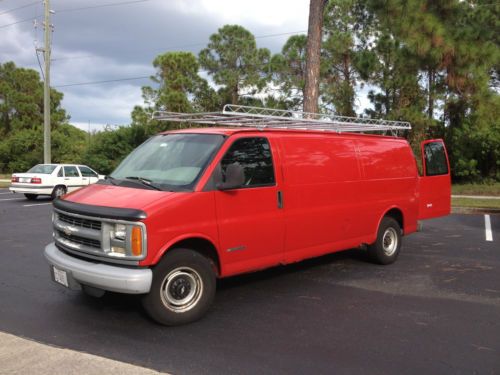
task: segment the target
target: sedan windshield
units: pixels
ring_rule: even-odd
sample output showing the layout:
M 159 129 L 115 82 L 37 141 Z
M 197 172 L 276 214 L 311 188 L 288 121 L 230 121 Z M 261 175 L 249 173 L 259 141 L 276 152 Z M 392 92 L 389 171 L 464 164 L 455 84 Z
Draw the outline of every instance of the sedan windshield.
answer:
M 46 174 L 50 174 L 56 169 L 57 165 L 44 164 L 41 164 L 37 165 L 28 170 L 27 173 L 33 173 Z
M 110 176 L 115 180 L 125 180 L 129 183 L 131 182 L 139 187 L 167 190 L 191 190 L 224 140 L 224 136 L 209 134 L 167 134 L 156 136 L 145 142 L 130 154 L 117 168 Z

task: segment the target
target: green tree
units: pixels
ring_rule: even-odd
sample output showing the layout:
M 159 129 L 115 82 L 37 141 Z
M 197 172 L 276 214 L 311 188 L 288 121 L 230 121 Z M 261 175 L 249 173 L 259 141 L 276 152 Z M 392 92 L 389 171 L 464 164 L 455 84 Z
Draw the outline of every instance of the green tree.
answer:
M 337 114 L 347 116 L 355 116 L 356 85 L 362 84 L 361 79 L 367 69 L 366 63 L 373 65 L 374 55 L 367 53 L 366 45 L 370 30 L 366 12 L 363 1 L 355 0 L 330 0 L 325 9 L 323 32 L 321 71 L 321 94 L 322 102 L 327 106 L 331 105 Z
M 0 170 L 7 172 L 28 170 L 32 165 L 43 162 L 43 85 L 37 72 L 31 69 L 17 67 L 12 61 L 0 65 Z M 51 123 L 53 156 L 54 162 L 77 162 L 82 152 L 85 141 L 85 133 L 67 123 L 69 118 L 61 105 L 63 94 L 51 88 Z
M 133 125 L 131 126 L 123 126 L 116 129 L 107 128 L 103 131 L 95 133 L 91 138 L 89 147 L 83 156 L 83 162 L 96 170 L 102 174 L 110 174 L 126 156 L 135 148 L 146 140 L 149 136 L 146 132 L 146 128 L 142 126 Z
M 207 48 L 203 49 L 199 54 L 200 65 L 211 75 L 215 83 L 223 87 L 218 91 L 223 97 L 224 102 L 228 101 L 233 104 L 238 104 L 241 94 L 253 95 L 264 88 L 267 82 L 270 58 L 270 53 L 268 49 L 262 48 L 257 48 L 255 37 L 247 30 L 241 26 L 237 25 L 226 25 L 219 29 L 217 33 L 211 35 Z
M 306 51 L 307 35 L 294 35 L 289 38 L 283 47 L 281 53 L 273 55 L 271 61 L 272 83 L 276 86 L 278 94 L 278 102 L 284 102 L 287 108 L 299 110 L 303 105 L 305 78 Z
M 132 113 L 132 125 L 140 125 L 146 128 L 146 134 L 153 134 L 161 130 L 166 130 L 173 125 L 163 122 L 159 122 L 151 119 L 154 111 L 163 110 L 175 112 L 212 111 L 216 108 L 220 108 L 218 95 L 198 73 L 199 65 L 196 56 L 189 52 L 167 52 L 156 57 L 152 64 L 156 69 L 156 74 L 151 79 L 157 84 L 157 88 L 146 86 L 142 88 L 142 95 L 145 103 L 145 107 L 136 106 Z
M 394 0 L 389 3 L 382 0 L 371 0 L 370 5 L 380 21 L 381 30 L 399 42 L 406 51 L 408 64 L 418 68 L 419 100 L 423 93 L 426 121 L 417 122 L 416 130 L 412 132 L 414 142 L 427 135 L 445 137 L 450 150 L 452 170 L 455 177 L 464 178 L 475 178 L 479 176 L 496 176 L 497 172 L 491 170 L 491 163 L 485 159 L 493 154 L 470 146 L 470 139 L 476 140 L 478 144 L 482 143 L 479 139 L 495 140 L 493 129 L 498 121 L 489 115 L 498 112 L 498 91 L 495 91 L 495 73 L 498 69 L 500 57 L 498 25 L 500 4 L 494 4 L 488 1 L 470 1 L 448 0 L 439 1 L 421 0 Z M 487 142 L 484 147 L 491 148 L 491 143 Z M 488 110 L 484 110 L 485 103 L 488 103 Z

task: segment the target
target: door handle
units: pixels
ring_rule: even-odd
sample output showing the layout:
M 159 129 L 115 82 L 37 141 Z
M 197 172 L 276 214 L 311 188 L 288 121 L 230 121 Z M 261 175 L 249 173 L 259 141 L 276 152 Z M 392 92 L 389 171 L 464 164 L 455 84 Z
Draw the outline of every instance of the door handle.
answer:
M 278 191 L 277 194 L 277 203 L 278 209 L 283 209 L 283 196 L 282 191 Z

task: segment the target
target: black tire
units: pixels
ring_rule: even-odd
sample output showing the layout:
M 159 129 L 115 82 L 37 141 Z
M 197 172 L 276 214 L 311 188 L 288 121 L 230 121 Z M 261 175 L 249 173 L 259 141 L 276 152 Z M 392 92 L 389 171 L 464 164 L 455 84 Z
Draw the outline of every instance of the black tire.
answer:
M 192 250 L 179 248 L 169 251 L 153 270 L 153 279 L 150 292 L 143 297 L 142 303 L 149 316 L 158 323 L 169 326 L 180 325 L 196 321 L 206 313 L 213 301 L 216 289 L 216 278 L 213 263 L 202 255 Z
M 54 188 L 51 195 L 52 199 L 55 199 L 62 196 L 66 194 L 66 187 L 62 185 L 58 185 L 54 187 Z
M 384 265 L 395 262 L 400 252 L 402 240 L 402 232 L 399 223 L 391 217 L 384 217 L 380 225 L 378 230 L 376 242 L 368 246 L 368 253 L 369 257 L 373 262 Z
M 38 196 L 37 194 L 24 194 L 27 199 L 30 200 L 36 200 Z

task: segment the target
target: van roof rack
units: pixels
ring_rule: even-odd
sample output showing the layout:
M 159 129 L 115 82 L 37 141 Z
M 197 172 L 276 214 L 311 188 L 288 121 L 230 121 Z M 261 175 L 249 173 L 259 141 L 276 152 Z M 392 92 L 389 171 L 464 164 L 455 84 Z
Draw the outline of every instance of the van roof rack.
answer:
M 340 116 L 296 111 L 244 106 L 226 104 L 221 112 L 184 113 L 161 111 L 153 112 L 153 119 L 165 121 L 179 122 L 217 126 L 238 127 L 248 127 L 262 129 L 289 129 L 340 132 L 360 132 L 383 131 L 411 130 L 410 122 Z

